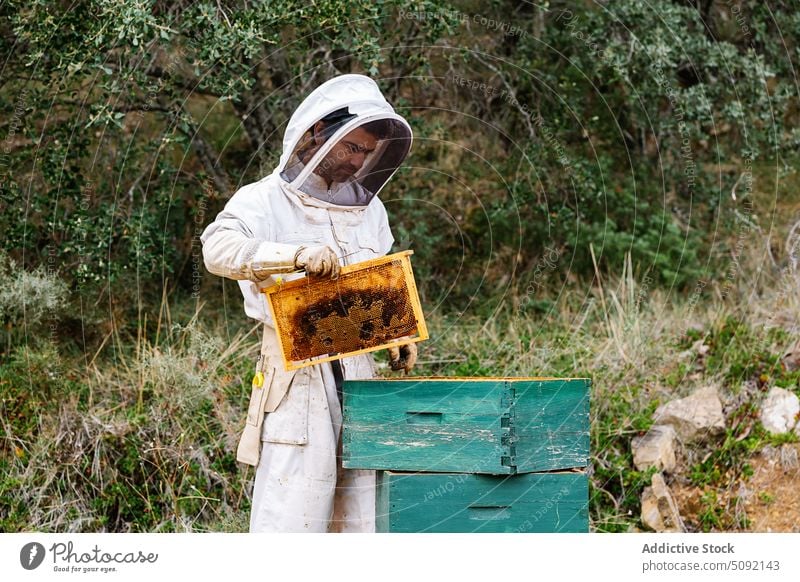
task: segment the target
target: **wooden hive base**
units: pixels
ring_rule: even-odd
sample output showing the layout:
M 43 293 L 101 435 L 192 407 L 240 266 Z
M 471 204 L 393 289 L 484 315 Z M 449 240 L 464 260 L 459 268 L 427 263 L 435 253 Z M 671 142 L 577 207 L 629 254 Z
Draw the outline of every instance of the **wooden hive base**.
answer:
M 464 533 L 478 532 L 491 533 L 567 533 L 588 532 L 588 477 L 585 471 L 535 473 L 507 476 L 499 476 L 458 473 L 408 473 L 380 471 L 377 479 L 376 532 L 414 533 L 431 532 Z

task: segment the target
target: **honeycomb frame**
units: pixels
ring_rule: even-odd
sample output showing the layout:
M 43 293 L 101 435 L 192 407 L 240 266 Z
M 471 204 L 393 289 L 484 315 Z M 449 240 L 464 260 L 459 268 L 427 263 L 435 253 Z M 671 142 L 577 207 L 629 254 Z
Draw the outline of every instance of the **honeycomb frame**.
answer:
M 275 285 L 263 289 L 275 327 L 286 370 L 293 370 L 342 358 L 421 341 L 429 338 L 410 261 L 412 251 L 408 250 L 342 267 L 338 279 L 305 277 Z

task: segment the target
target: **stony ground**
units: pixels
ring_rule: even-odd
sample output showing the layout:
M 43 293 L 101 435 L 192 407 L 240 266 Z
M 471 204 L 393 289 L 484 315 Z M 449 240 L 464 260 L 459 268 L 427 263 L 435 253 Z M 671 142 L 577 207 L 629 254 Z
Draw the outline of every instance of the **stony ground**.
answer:
M 720 508 L 730 508 L 741 517 L 746 517 L 746 524 L 741 531 L 800 533 L 800 466 L 797 461 L 800 456 L 800 444 L 784 444 L 781 448 L 768 447 L 752 457 L 750 462 L 753 472 L 751 477 L 740 480 L 725 493 L 718 496 L 717 501 Z M 709 512 L 708 503 L 702 499 L 707 491 L 700 487 L 694 487 L 682 484 L 679 479 L 670 485 L 684 521 L 691 530 L 702 531 L 703 514 Z

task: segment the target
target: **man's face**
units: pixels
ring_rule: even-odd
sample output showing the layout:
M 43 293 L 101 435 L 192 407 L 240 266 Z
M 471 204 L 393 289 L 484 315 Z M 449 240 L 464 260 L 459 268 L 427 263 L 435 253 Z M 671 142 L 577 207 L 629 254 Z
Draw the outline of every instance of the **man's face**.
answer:
M 355 128 L 338 141 L 319 164 L 314 172 L 324 178 L 329 182 L 343 182 L 350 178 L 362 167 L 367 156 L 375 150 L 377 143 L 377 138 L 362 128 Z

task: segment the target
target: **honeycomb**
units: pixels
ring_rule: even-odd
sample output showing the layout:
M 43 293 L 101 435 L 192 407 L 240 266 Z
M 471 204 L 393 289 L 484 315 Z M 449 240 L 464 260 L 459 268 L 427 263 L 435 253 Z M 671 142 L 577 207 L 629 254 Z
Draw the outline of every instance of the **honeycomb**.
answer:
M 311 278 L 307 277 L 264 290 L 267 294 L 287 369 L 293 369 L 346 356 L 387 347 L 396 340 L 417 335 L 412 341 L 427 339 L 427 333 L 409 259 L 410 251 L 392 255 L 344 267 L 337 280 Z

